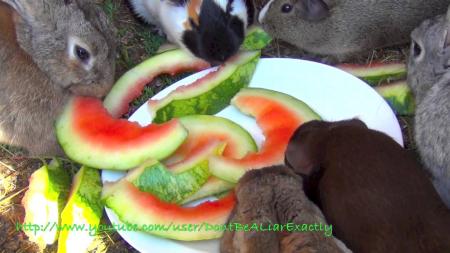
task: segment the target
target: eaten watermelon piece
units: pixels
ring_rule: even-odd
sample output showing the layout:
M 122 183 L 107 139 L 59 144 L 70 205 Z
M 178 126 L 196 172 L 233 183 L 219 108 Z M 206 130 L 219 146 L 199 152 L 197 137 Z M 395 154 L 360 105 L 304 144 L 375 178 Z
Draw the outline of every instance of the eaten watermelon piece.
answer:
M 29 224 L 43 228 L 53 224 L 60 225 L 61 221 L 60 216 L 68 197 L 71 179 L 67 171 L 62 168 L 61 163 L 55 159 L 49 164 L 45 164 L 31 175 L 29 182 L 29 186 L 22 200 L 25 212 L 24 224 Z M 29 240 L 38 244 L 41 248 L 54 243 L 57 239 L 60 232 L 56 229 L 38 229 L 36 230 L 24 230 Z
M 68 103 L 56 123 L 56 133 L 59 142 L 68 157 L 77 162 L 87 166 L 95 168 L 121 170 L 130 169 L 139 165 L 149 159 L 162 159 L 173 153 L 183 142 L 187 136 L 187 131 L 178 120 L 173 120 L 163 124 L 151 124 L 142 128 L 137 122 L 130 122 L 124 119 L 117 119 L 111 116 L 105 108 L 99 99 L 87 97 L 74 97 Z
M 275 91 L 259 88 L 243 88 L 232 100 L 232 104 L 245 114 L 253 116 L 261 129 L 265 137 L 265 141 L 259 151 L 255 153 L 251 153 L 240 159 L 236 159 L 214 156 L 210 158 L 209 163 L 211 173 L 217 177 L 230 182 L 237 182 L 242 175 L 247 171 L 251 169 L 257 169 L 278 164 L 284 163 L 284 153 L 291 136 L 300 125 L 308 121 L 320 118 L 311 108 L 301 101 L 289 95 Z
M 405 63 L 396 62 L 388 63 L 375 62 L 370 64 L 365 65 L 351 64 L 341 64 L 336 67 L 351 74 L 363 80 L 369 84 L 375 86 L 385 81 L 392 81 L 397 80 L 406 77 L 407 72 Z
M 179 87 L 160 100 L 150 99 L 148 103 L 153 122 L 158 123 L 165 122 L 171 119 L 189 115 L 203 114 L 210 115 L 216 114 L 228 105 L 232 97 L 242 88 L 248 86 L 255 70 L 260 56 L 260 51 L 251 51 L 249 52 L 240 52 L 216 70 L 209 73 L 205 76 L 188 85 Z
M 105 205 L 114 211 L 123 223 L 135 225 L 142 231 L 166 238 L 186 241 L 203 240 L 218 238 L 222 236 L 223 230 L 206 228 L 205 224 L 212 226 L 223 226 L 227 220 L 229 215 L 235 204 L 235 196 L 233 192 L 227 196 L 217 201 L 208 201 L 194 207 L 184 207 L 174 204 L 164 202 L 150 193 L 140 191 L 136 186 L 126 180 L 123 180 L 116 184 L 109 184 L 104 186 L 102 198 L 105 202 Z M 142 229 L 150 224 L 154 224 L 153 229 Z
M 162 74 L 167 74 L 174 75 L 183 71 L 197 71 L 208 68 L 210 65 L 206 62 L 181 49 L 175 49 L 163 52 L 152 57 L 141 63 L 127 72 L 116 82 L 111 90 L 104 100 L 104 104 L 108 111 L 115 117 L 119 117 L 128 111 L 129 103 L 140 95 L 145 86 L 149 83 L 156 77 Z
M 163 201 L 173 203 L 179 203 L 199 190 L 206 182 L 210 175 L 208 163 L 208 158 L 212 155 L 219 155 L 224 151 L 225 143 L 213 140 L 204 145 L 194 154 L 189 158 L 189 162 L 183 163 L 176 167 L 176 170 L 169 168 L 162 164 L 156 161 L 149 161 L 137 168 L 131 171 L 123 180 L 127 180 L 137 187 L 142 191 L 151 193 Z
M 414 97 L 406 81 L 398 81 L 396 82 L 379 86 L 374 89 L 388 102 L 388 103 L 394 111 L 395 111 L 397 115 L 406 116 L 414 115 L 415 109 L 415 102 Z

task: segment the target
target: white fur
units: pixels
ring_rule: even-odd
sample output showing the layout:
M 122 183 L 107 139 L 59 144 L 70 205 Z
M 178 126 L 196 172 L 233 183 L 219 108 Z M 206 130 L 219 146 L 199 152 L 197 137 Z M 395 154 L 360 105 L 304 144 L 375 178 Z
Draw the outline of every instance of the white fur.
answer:
M 133 6 L 133 10 L 135 11 L 137 15 L 143 18 L 146 22 L 159 26 L 160 25 L 159 18 L 160 20 L 159 13 L 160 15 L 161 0 L 130 0 L 131 5 Z
M 232 4 L 232 10 L 231 14 L 234 15 L 238 16 L 244 23 L 244 28 L 246 28 L 248 24 L 247 8 L 244 0 L 234 0 Z
M 276 0 L 270 0 L 263 8 L 260 12 L 258 18 L 259 23 L 262 23 L 266 14 L 270 7 L 270 5 Z
M 168 1 L 163 1 L 161 4 L 160 13 L 165 13 L 161 17 L 160 21 L 164 32 L 167 34 L 168 40 L 179 45 L 179 46 L 184 47 L 181 42 L 181 39 L 184 29 L 185 31 L 184 24 L 188 19 L 188 13 L 185 7 L 181 6 L 174 6 L 166 2 Z

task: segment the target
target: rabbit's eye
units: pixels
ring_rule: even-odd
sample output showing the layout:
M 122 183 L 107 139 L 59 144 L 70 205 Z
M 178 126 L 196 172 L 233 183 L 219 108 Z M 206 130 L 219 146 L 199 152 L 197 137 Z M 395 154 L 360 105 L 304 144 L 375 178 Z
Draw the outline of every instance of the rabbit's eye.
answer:
M 281 11 L 284 13 L 288 13 L 292 11 L 293 7 L 291 4 L 283 4 L 281 8 Z
M 422 51 L 422 49 L 418 43 L 414 41 L 412 42 L 413 56 L 415 57 L 419 57 L 417 56 L 421 55 Z
M 75 54 L 82 62 L 86 62 L 88 61 L 90 57 L 90 53 L 84 48 L 77 45 L 76 45 L 74 49 L 75 50 Z

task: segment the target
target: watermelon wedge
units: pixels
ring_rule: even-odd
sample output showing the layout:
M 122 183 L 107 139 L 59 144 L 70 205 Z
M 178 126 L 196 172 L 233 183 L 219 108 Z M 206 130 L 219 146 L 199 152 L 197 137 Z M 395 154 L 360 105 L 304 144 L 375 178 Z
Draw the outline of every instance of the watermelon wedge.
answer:
M 210 176 L 206 183 L 202 185 L 200 189 L 190 196 L 184 199 L 181 203 L 184 204 L 200 199 L 210 196 L 213 196 L 233 189 L 235 185 L 235 184 L 218 178 L 214 176 Z
M 249 170 L 284 163 L 284 153 L 290 138 L 294 131 L 303 123 L 312 120 L 320 118 L 314 111 L 301 101 L 289 95 L 270 90 L 258 88 L 243 88 L 232 100 L 232 104 L 245 114 L 251 115 L 255 118 L 258 125 L 262 130 L 265 137 L 265 141 L 259 151 L 255 153 L 251 153 L 240 159 L 234 159 L 216 156 L 210 157 L 209 162 L 210 170 L 213 175 L 229 182 L 237 182 L 244 173 Z
M 49 164 L 45 164 L 31 175 L 29 182 L 29 187 L 21 201 L 25 209 L 25 213 L 24 224 L 32 224 L 41 228 L 48 228 L 46 229 L 39 229 L 35 231 L 25 230 L 24 231 L 30 241 L 37 243 L 41 248 L 45 248 L 45 245 L 53 244 L 57 239 L 59 234 L 57 229 L 50 229 L 49 226 L 60 225 L 60 216 L 68 197 L 70 185 L 70 176 L 62 167 L 59 161 L 55 159 Z
M 208 164 L 208 157 L 215 154 L 220 155 L 225 145 L 221 142 L 213 141 L 203 146 L 197 153 L 190 157 L 190 161 L 178 166 L 175 171 L 156 161 L 151 161 L 131 171 L 123 180 L 127 180 L 142 191 L 150 193 L 162 200 L 166 202 L 175 203 L 180 203 L 186 198 L 198 191 L 203 184 L 207 181 L 210 175 Z
M 388 102 L 391 107 L 396 113 L 397 115 L 406 116 L 410 115 L 414 115 L 415 109 L 415 104 L 414 97 L 411 90 L 408 86 L 406 81 L 398 81 L 393 83 L 379 86 L 374 89 Z
M 266 47 L 270 43 L 272 39 L 271 38 L 260 26 L 251 26 L 247 31 L 247 33 L 243 43 L 241 47 L 241 49 L 246 50 L 260 50 Z
M 242 87 L 246 87 L 249 83 L 252 77 L 260 56 L 260 51 L 252 51 L 248 52 L 240 52 L 230 60 L 216 70 L 197 80 L 193 83 L 189 85 L 179 87 L 160 100 L 151 99 L 148 103 L 152 118 L 154 123 L 160 123 L 165 122 L 171 119 L 188 115 L 203 114 L 212 115 L 220 111 L 228 105 L 231 99 Z
M 130 169 L 139 165 L 150 158 L 155 159 L 162 159 L 168 156 L 172 153 L 180 146 L 187 136 L 187 131 L 176 119 L 160 125 L 154 124 L 143 127 L 134 122 L 130 122 L 124 119 L 117 119 L 112 117 L 103 106 L 102 102 L 98 99 L 86 97 L 75 97 L 70 100 L 62 113 L 56 123 L 56 133 L 59 142 L 68 157 L 77 162 L 90 167 L 96 168 L 122 170 Z
M 385 81 L 389 81 L 401 79 L 406 77 L 407 72 L 405 63 L 399 63 L 395 62 L 393 63 L 372 63 L 368 65 L 346 64 L 342 64 L 337 66 L 338 68 L 351 74 L 365 81 L 371 85 L 377 85 Z
M 93 230 L 100 222 L 103 211 L 103 204 L 101 200 L 101 193 L 102 189 L 99 171 L 94 169 L 83 166 L 74 177 L 68 202 L 61 214 L 61 225 L 59 229 L 61 230 L 58 242 L 58 253 L 74 252 L 87 252 L 88 248 L 95 238 L 95 231 Z
M 212 239 L 221 237 L 223 233 L 221 230 L 207 229 L 205 225 L 220 226 L 226 222 L 230 213 L 234 206 L 235 202 L 234 192 L 217 201 L 212 202 L 208 201 L 194 207 L 184 207 L 174 204 L 167 203 L 162 201 L 150 193 L 142 192 L 130 182 L 123 180 L 116 184 L 105 185 L 103 191 L 103 198 L 107 207 L 114 211 L 122 222 L 133 225 L 145 232 L 166 238 L 187 241 Z M 149 225 L 154 226 L 150 229 Z
M 129 103 L 140 95 L 144 87 L 160 74 L 169 74 L 174 75 L 183 71 L 197 71 L 205 69 L 209 67 L 208 63 L 200 59 L 193 56 L 184 50 L 180 49 L 174 49 L 163 52 L 152 57 L 141 63 L 127 72 L 116 82 L 111 90 L 104 100 L 104 104 L 108 111 L 115 117 L 119 117 L 128 111 Z

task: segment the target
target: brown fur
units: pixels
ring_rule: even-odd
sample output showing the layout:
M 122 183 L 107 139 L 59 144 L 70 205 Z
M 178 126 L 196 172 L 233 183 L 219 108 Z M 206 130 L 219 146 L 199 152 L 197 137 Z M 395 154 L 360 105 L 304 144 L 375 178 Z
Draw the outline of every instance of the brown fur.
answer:
M 54 132 L 54 122 L 69 98 L 74 95 L 86 95 L 100 97 L 104 96 L 109 90 L 113 83 L 115 44 L 111 39 L 113 35 L 106 20 L 106 16 L 90 3 L 85 4 L 91 6 L 89 10 L 83 9 L 88 7 L 80 5 L 81 0 L 65 5 L 63 1 L 49 0 L 38 1 L 22 0 L 6 0 L 9 5 L 0 1 L 0 66 L 0 143 L 24 147 L 33 155 L 62 155 L 62 151 L 57 142 Z M 94 48 L 96 44 L 101 43 L 102 51 L 97 54 L 93 69 L 86 71 L 69 60 L 67 53 L 68 36 L 76 36 Z M 98 65 L 103 65 L 103 70 L 97 70 Z M 97 17 L 93 13 L 96 9 Z
M 241 179 L 236 188 L 237 204 L 230 218 L 229 223 L 251 224 L 285 224 L 291 222 L 298 224 L 321 223 L 326 224 L 322 214 L 318 208 L 307 199 L 302 190 L 302 179 L 285 166 L 275 166 L 258 170 L 254 170 L 247 173 Z M 273 253 L 280 252 L 286 253 L 293 252 L 346 252 L 345 247 L 332 237 L 327 237 L 321 232 L 287 232 L 235 231 L 226 231 L 221 242 L 221 252 L 228 253 L 247 253 L 256 252 L 260 253 L 267 252 Z
M 334 123 L 313 121 L 305 124 L 294 133 L 286 152 L 286 161 L 297 173 L 305 176 L 305 187 L 308 196 L 320 206 L 328 222 L 334 225 L 335 235 L 354 251 L 362 253 L 383 253 L 450 252 L 450 212 L 443 203 L 424 171 L 414 157 L 384 133 L 369 130 L 359 119 Z

